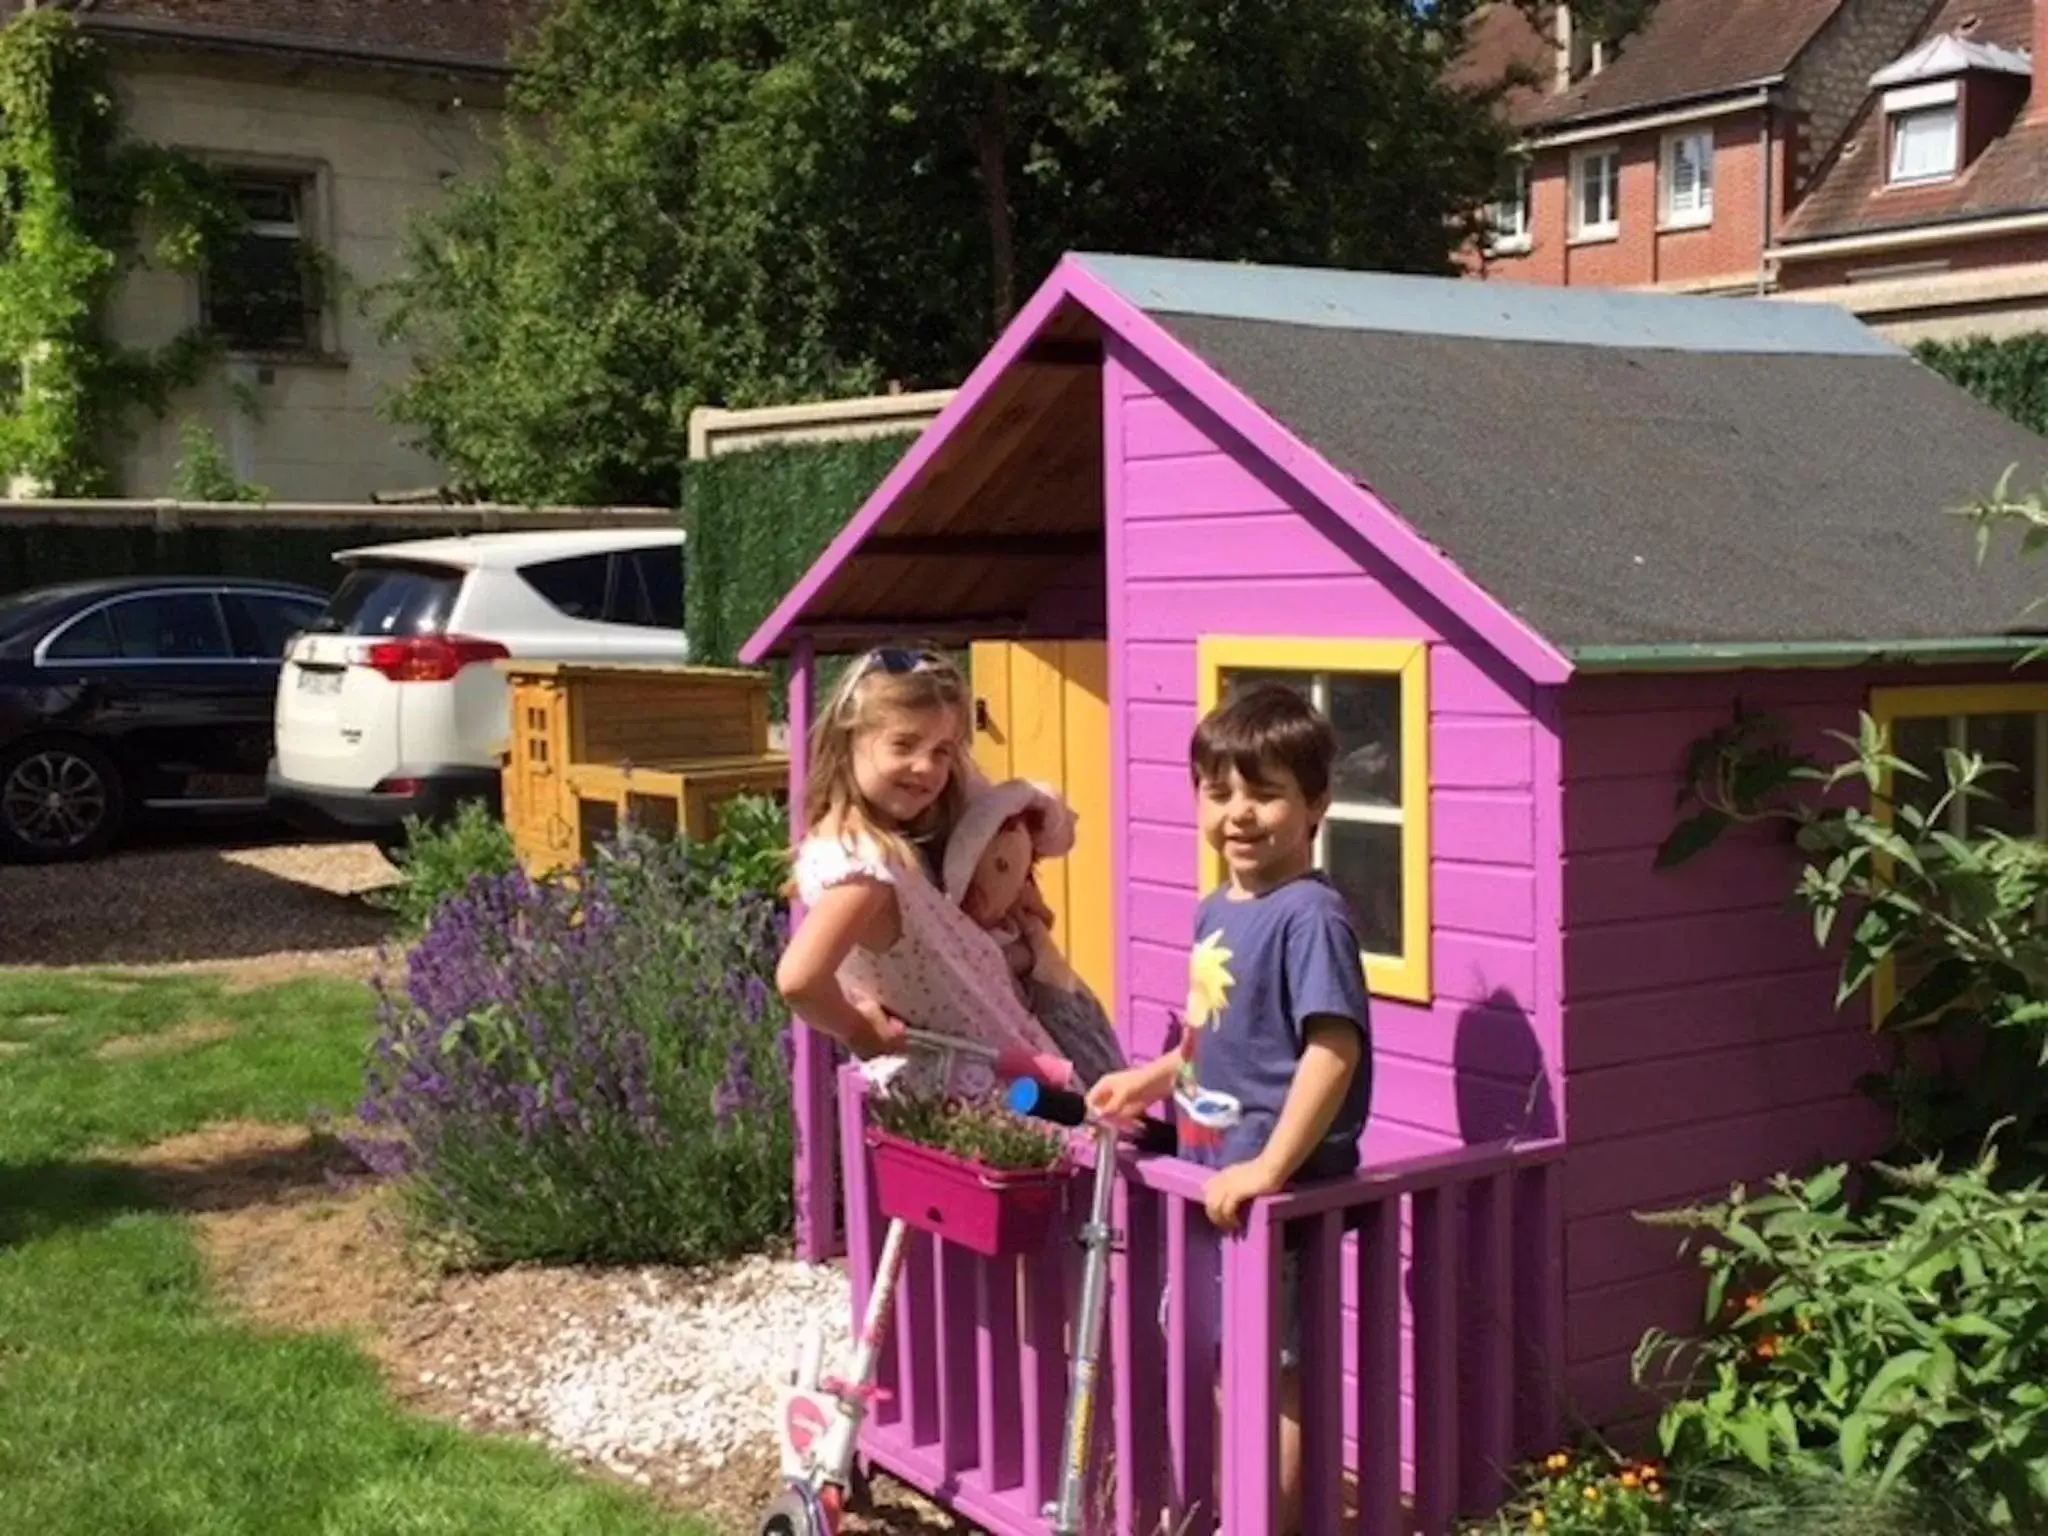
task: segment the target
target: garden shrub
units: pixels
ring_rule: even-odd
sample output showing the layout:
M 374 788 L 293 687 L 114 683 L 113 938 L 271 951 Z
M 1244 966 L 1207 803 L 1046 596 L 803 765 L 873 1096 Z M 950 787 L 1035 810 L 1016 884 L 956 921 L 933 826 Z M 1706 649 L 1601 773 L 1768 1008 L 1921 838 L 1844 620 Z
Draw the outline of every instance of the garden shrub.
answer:
M 536 881 L 519 870 L 477 878 L 441 903 L 407 958 L 401 987 L 380 978 L 379 1034 L 372 1048 L 362 1117 L 370 1132 L 364 1151 L 399 1176 L 414 1229 L 442 1247 L 451 1262 L 488 1267 L 521 1261 L 698 1264 L 777 1246 L 790 1231 L 792 1135 L 788 1090 L 789 1026 L 770 981 L 787 929 L 778 902 L 748 891 L 716 900 L 688 842 L 657 844 L 631 833 L 569 878 Z
M 1907 1168 L 1871 1166 L 1872 1194 L 1860 1202 L 1845 1166 L 1803 1178 L 1777 1177 L 1767 1193 L 1650 1219 L 1690 1230 L 1707 1280 L 1708 1330 L 1690 1341 L 1652 1332 L 1636 1353 L 1639 1376 L 1656 1366 L 1676 1367 L 1688 1389 L 1662 1413 L 1659 1435 L 1667 1455 L 1690 1463 L 1735 1461 L 1809 1472 L 1835 1465 L 1848 1480 L 1874 1474 L 1878 1494 L 1902 1484 L 1935 1496 L 1997 1528 L 2039 1529 L 2048 1516 L 2048 1198 L 2037 1181 L 2002 1188 L 1990 1152 L 1971 1165 L 1945 1167 L 1932 1160 Z
M 370 895 L 370 902 L 395 914 L 400 933 L 409 939 L 424 933 L 440 904 L 451 896 L 466 890 L 474 879 L 504 876 L 518 865 L 511 831 L 479 801 L 464 801 L 451 821 L 431 825 L 410 817 L 406 820 L 407 844 L 400 866 L 400 882 Z

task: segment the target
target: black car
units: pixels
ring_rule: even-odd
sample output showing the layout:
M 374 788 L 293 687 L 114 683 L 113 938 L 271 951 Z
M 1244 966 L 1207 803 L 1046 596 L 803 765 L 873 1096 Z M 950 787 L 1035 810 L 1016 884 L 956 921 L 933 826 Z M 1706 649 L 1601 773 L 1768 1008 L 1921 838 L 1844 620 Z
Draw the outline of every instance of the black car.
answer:
M 41 861 L 88 858 L 105 849 L 136 813 L 256 810 L 265 804 L 263 777 L 271 750 L 274 702 L 282 656 L 290 638 L 318 618 L 326 598 L 316 589 L 278 582 L 231 578 L 127 577 L 49 586 L 0 596 L 0 860 Z

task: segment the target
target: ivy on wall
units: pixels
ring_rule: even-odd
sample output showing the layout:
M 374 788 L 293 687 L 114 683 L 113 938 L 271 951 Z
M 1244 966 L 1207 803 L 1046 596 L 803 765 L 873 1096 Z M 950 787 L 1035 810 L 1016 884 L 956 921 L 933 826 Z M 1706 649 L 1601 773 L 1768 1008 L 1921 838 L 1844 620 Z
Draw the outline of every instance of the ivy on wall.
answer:
M 41 8 L 21 13 L 0 30 L 0 285 L 0 482 L 27 493 L 64 496 L 102 494 L 111 488 L 105 456 L 137 408 L 162 415 L 176 392 L 197 382 L 217 347 L 197 326 L 153 349 L 117 345 L 104 333 L 105 309 L 125 271 L 145 257 L 175 270 L 196 271 L 242 229 L 244 220 L 225 175 L 192 157 L 127 139 L 102 51 L 65 12 Z
M 2000 339 L 1974 337 L 1954 342 L 1922 342 L 1913 349 L 1917 358 L 1953 382 L 2034 432 L 2048 434 L 2048 333 L 2031 333 Z

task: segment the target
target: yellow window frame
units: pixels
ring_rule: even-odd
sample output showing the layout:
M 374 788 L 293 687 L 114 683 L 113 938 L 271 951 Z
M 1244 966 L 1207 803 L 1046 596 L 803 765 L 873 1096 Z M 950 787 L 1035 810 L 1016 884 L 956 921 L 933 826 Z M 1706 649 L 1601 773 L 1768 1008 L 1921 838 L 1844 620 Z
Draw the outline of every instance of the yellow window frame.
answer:
M 1361 955 L 1370 994 L 1423 1004 L 1432 1000 L 1431 943 L 1429 720 L 1427 644 L 1421 641 L 1320 639 L 1283 637 L 1204 636 L 1198 642 L 1198 707 L 1204 716 L 1221 700 L 1223 674 L 1236 670 L 1281 671 L 1396 678 L 1401 695 L 1402 956 Z M 1224 877 L 1220 853 L 1202 844 L 1199 887 L 1204 895 L 1220 886 Z
M 1874 688 L 1870 692 L 1869 713 L 1882 731 L 1887 751 L 1895 751 L 1895 725 L 1900 720 L 2011 714 L 2048 714 L 2048 681 L 1954 685 L 1923 685 Z M 1872 1023 L 1880 1023 L 1898 1000 L 1895 963 L 1887 959 L 1871 978 Z M 1875 818 L 1888 829 L 1893 823 L 1894 788 L 1889 769 L 1880 778 L 1874 810 Z

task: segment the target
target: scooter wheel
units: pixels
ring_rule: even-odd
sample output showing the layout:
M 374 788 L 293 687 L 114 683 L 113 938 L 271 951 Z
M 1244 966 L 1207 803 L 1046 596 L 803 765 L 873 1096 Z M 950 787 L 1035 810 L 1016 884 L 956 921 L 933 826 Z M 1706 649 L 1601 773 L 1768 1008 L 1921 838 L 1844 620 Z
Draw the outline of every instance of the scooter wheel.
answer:
M 806 1489 L 792 1485 L 767 1508 L 759 1527 L 759 1536 L 836 1536 L 837 1524 L 825 1506 Z

